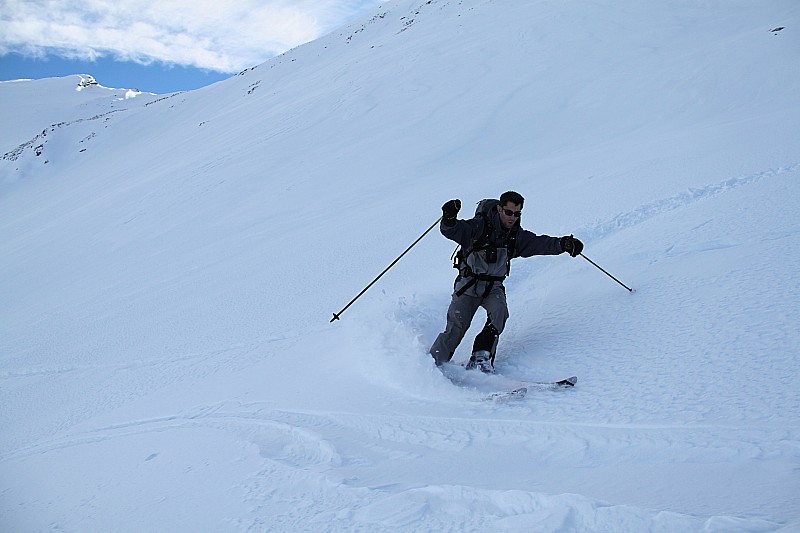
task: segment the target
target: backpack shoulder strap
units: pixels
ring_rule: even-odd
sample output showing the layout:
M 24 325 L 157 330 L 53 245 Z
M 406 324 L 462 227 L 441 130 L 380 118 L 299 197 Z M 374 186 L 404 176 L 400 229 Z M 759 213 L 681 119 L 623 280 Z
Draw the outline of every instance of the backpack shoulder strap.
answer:
M 483 230 L 480 236 L 472 242 L 471 250 L 479 250 L 486 246 L 489 242 L 494 228 L 491 219 L 491 215 L 488 213 L 481 212 L 477 214 L 483 219 Z
M 517 226 L 511 230 L 509 235 L 506 240 L 507 256 L 507 272 L 510 273 L 511 264 L 511 260 L 514 256 L 516 246 Z
M 510 230 L 510 233 L 506 241 L 506 247 L 508 251 L 508 255 L 509 261 L 514 255 L 516 247 L 517 227 Z

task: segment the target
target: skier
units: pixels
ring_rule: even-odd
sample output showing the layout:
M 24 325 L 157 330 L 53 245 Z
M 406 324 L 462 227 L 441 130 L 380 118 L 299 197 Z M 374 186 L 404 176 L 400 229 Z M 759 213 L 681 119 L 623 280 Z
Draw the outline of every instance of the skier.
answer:
M 437 366 L 449 361 L 466 333 L 479 306 L 487 310 L 487 321 L 482 331 L 476 336 L 467 369 L 479 368 L 482 372 L 493 373 L 497 343 L 509 315 L 503 281 L 509 272 L 511 259 L 517 257 L 529 257 L 537 255 L 556 255 L 566 252 L 575 258 L 583 249 L 583 244 L 571 235 L 558 238 L 534 233 L 521 228 L 520 221 L 524 199 L 519 193 L 509 191 L 502 194 L 499 200 L 482 200 L 473 219 L 456 219 L 462 203 L 457 199 L 448 201 L 442 207 L 443 216 L 440 226 L 441 233 L 461 246 L 454 265 L 459 271 L 454 286 L 454 291 L 447 313 L 446 330 L 438 335 L 430 350 Z

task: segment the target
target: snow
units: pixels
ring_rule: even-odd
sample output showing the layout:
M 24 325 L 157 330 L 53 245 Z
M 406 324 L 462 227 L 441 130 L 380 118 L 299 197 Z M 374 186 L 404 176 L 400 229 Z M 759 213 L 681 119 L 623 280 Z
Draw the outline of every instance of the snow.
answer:
M 800 73 L 796 66 L 800 9 L 791 1 L 525 2 L 396 0 L 340 30 L 217 84 L 188 93 L 126 97 L 128 90 L 93 85 L 74 91 L 83 76 L 0 83 L 0 112 L 10 119 L 0 141 L 0 414 L 0 529 L 7 531 L 800 531 L 800 334 L 797 327 L 800 142 Z M 555 236 L 573 233 L 585 243 L 585 255 L 636 290 L 631 294 L 583 259 L 563 256 L 516 260 L 506 284 L 511 317 L 500 341 L 496 376 L 466 375 L 457 386 L 434 366 L 427 350 L 443 325 L 454 274 L 449 259 L 455 244 L 432 231 L 334 323 L 329 320 L 439 217 L 443 201 L 459 197 L 466 207 L 512 188 L 526 197 L 523 227 Z M 530 390 L 521 402 L 485 401 L 486 394 L 525 381 L 548 381 L 575 375 L 580 379 L 573 390 Z M 480 314 L 453 361 L 463 363 L 482 320 Z

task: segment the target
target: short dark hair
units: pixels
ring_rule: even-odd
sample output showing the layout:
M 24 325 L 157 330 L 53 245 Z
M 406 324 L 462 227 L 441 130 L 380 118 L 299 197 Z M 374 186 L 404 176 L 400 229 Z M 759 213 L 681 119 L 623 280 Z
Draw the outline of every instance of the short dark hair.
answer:
M 509 202 L 515 205 L 523 206 L 524 202 L 524 198 L 519 193 L 512 191 L 507 191 L 500 196 L 500 201 L 502 206 L 504 206 Z

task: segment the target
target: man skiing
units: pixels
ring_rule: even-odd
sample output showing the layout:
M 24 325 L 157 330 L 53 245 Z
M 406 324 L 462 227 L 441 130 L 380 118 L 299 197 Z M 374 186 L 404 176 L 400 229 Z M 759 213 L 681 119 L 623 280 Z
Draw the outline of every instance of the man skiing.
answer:
M 476 336 L 467 369 L 478 368 L 484 372 L 494 372 L 494 361 L 497 344 L 508 317 L 508 309 L 503 281 L 508 274 L 511 258 L 541 255 L 556 255 L 566 252 L 575 258 L 583 249 L 583 244 L 572 236 L 556 237 L 535 234 L 520 227 L 520 220 L 524 199 L 519 193 L 509 191 L 502 194 L 499 200 L 485 200 L 480 202 L 475 217 L 469 220 L 456 218 L 462 203 L 457 199 L 448 201 L 442 206 L 443 216 L 440 226 L 441 234 L 462 246 L 454 265 L 460 271 L 454 285 L 454 291 L 447 313 L 446 330 L 438 335 L 430 350 L 437 366 L 449 361 L 466 333 L 478 308 L 483 307 L 487 312 L 487 321 L 482 331 Z

